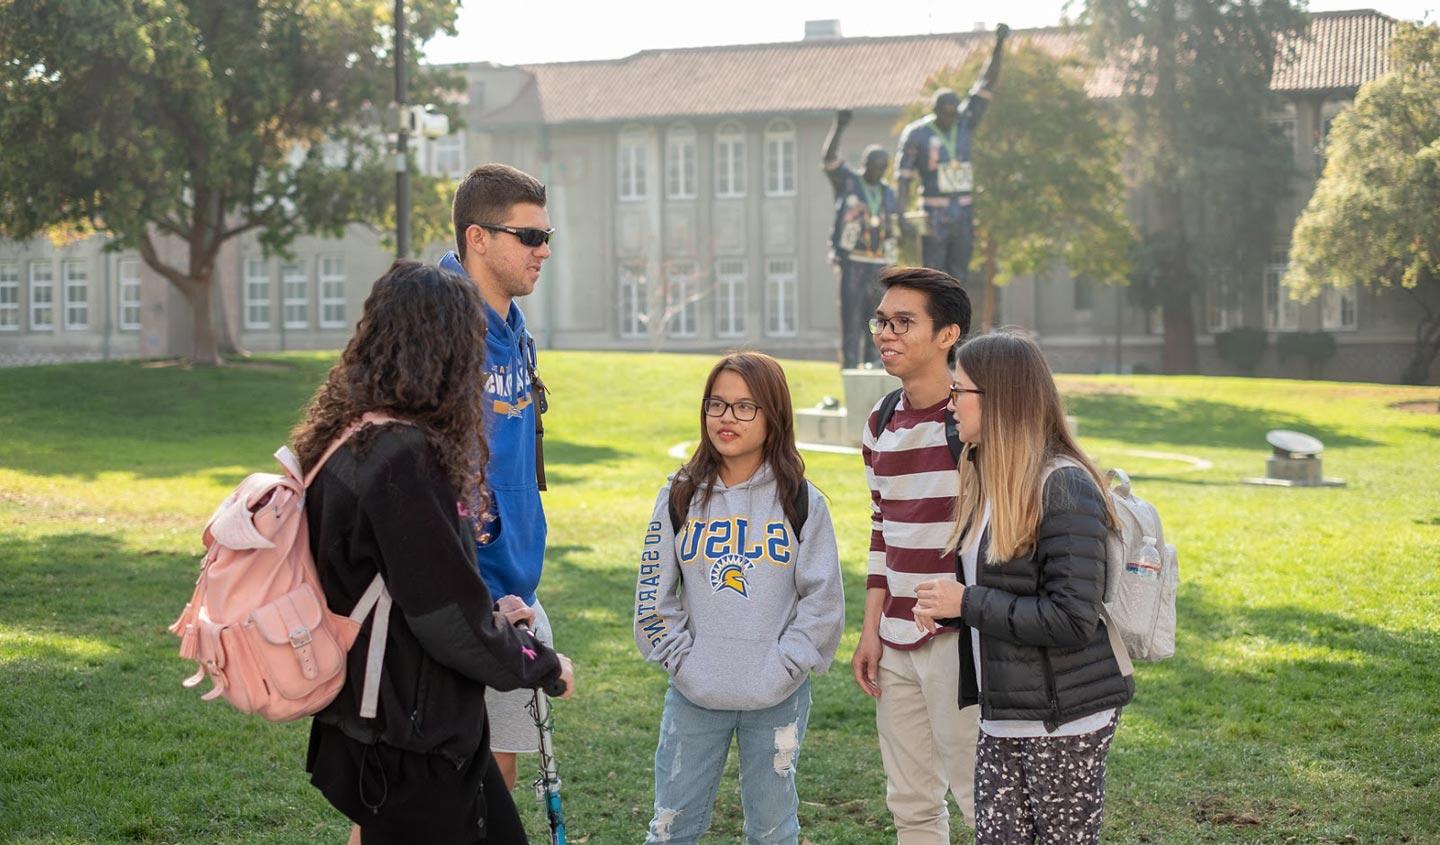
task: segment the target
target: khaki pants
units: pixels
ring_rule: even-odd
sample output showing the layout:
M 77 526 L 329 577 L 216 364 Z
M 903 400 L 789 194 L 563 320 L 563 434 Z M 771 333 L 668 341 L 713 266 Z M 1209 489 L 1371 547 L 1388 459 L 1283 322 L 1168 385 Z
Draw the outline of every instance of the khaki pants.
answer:
M 887 778 L 887 803 L 896 824 L 898 845 L 949 845 L 949 815 L 945 800 L 947 791 L 952 793 L 968 825 L 974 826 L 974 802 L 973 789 L 979 709 L 977 705 L 960 710 L 958 703 L 959 657 L 954 633 L 937 637 L 915 650 L 902 650 L 884 646 L 879 669 L 881 695 L 877 702 L 876 718 L 882 758 Z

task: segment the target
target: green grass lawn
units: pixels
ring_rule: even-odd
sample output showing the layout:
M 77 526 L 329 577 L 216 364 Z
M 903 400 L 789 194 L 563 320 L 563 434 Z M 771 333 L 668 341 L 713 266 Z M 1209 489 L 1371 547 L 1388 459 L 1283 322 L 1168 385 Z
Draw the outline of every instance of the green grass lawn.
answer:
M 1137 699 L 1125 713 L 1111 757 L 1107 842 L 1440 843 L 1440 416 L 1389 408 L 1437 391 L 1348 384 L 1205 378 L 1066 377 L 1061 382 L 1086 445 L 1104 464 L 1131 468 L 1139 493 L 1157 504 L 1182 558 L 1179 654 L 1170 662 L 1139 667 Z M 179 688 L 187 669 L 165 629 L 191 593 L 203 521 L 228 488 L 249 472 L 264 469 L 332 359 L 320 354 L 273 357 L 218 371 L 112 364 L 0 370 L 0 843 L 343 843 L 347 826 L 309 786 L 301 768 L 307 725 L 271 725 Z M 633 649 L 629 620 L 636 560 L 655 491 L 676 462 L 665 451 L 696 436 L 696 403 L 709 357 L 547 352 L 544 369 L 554 392 L 547 427 L 551 542 L 542 592 L 564 649 L 577 662 L 580 692 L 555 708 L 571 841 L 603 845 L 640 842 L 651 810 L 650 770 L 665 680 Z M 804 836 L 817 845 L 893 842 L 870 703 L 849 679 L 848 659 L 860 621 L 868 499 L 858 456 L 808 454 L 810 476 L 831 498 L 848 589 L 848 632 L 834 671 L 819 679 L 800 774 Z M 1263 474 L 1264 432 L 1275 427 L 1306 431 L 1326 442 L 1325 473 L 1348 480 L 1346 488 L 1300 490 L 1243 486 L 1240 479 Z M 834 365 L 794 362 L 787 367 L 800 408 L 840 390 Z M 740 813 L 732 759 L 710 841 L 740 842 Z M 1130 450 L 1182 454 L 1212 462 L 1208 469 Z M 524 789 L 516 794 L 539 841 L 540 817 Z

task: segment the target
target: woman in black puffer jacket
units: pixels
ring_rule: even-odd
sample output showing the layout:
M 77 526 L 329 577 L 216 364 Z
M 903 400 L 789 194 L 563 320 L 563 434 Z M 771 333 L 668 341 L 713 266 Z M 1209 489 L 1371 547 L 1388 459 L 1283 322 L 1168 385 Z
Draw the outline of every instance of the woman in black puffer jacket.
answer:
M 1100 615 L 1105 583 L 1106 534 L 1116 524 L 1099 474 L 1068 433 L 1062 401 L 1039 347 L 1025 335 L 1001 331 L 970 340 L 958 351 L 950 407 L 965 446 L 959 468 L 961 486 L 952 548 L 957 547 L 957 580 L 932 580 L 917 584 L 916 624 L 928 630 L 938 623 L 960 627 L 961 705 L 981 704 L 975 783 L 976 843 L 1098 843 L 1104 800 L 1105 761 L 1121 708 L 1133 698 L 1133 679 L 1122 674 Z

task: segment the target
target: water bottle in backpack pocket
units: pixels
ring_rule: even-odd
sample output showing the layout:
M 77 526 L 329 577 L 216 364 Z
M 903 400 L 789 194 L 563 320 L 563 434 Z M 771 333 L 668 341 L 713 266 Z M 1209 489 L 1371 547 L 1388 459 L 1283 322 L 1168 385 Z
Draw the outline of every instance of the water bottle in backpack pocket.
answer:
M 1175 604 L 1178 585 L 1178 556 L 1175 546 L 1166 544 L 1158 512 L 1151 504 L 1133 495 L 1129 477 L 1122 470 L 1112 469 L 1107 473 L 1108 495 L 1119 524 L 1107 541 L 1107 580 L 1104 599 L 1105 623 L 1115 630 L 1132 660 L 1157 661 L 1173 656 L 1175 649 L 1176 612 Z

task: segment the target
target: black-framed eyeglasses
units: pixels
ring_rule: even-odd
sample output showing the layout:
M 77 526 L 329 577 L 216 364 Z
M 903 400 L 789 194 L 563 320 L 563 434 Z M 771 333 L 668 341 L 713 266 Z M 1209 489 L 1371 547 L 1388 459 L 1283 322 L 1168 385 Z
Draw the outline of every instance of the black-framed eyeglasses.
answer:
M 542 229 L 529 227 L 519 228 L 496 224 L 477 223 L 476 225 L 486 230 L 503 232 L 513 235 L 525 246 L 531 248 L 536 248 L 548 243 L 555 233 L 554 229 Z
M 905 334 L 918 321 L 906 316 L 902 315 L 890 318 L 873 317 L 866 322 L 872 335 L 880 335 L 888 326 L 893 333 L 897 335 Z
M 753 402 L 746 400 L 730 403 L 715 397 L 711 397 L 704 400 L 703 407 L 705 415 L 713 417 L 722 417 L 728 410 L 732 412 L 735 418 L 740 421 L 753 421 L 761 407 Z
M 963 394 L 970 393 L 977 395 L 985 395 L 985 390 L 977 388 L 968 388 L 962 387 L 957 384 L 952 382 L 949 389 L 951 400 L 957 403 Z

